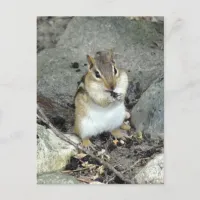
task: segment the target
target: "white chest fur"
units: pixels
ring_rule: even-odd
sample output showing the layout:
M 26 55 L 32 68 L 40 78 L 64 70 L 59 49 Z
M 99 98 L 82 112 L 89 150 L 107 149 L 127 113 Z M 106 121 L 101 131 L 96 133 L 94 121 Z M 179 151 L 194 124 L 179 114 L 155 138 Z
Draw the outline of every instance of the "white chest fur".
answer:
M 112 104 L 105 108 L 103 108 L 95 104 L 90 105 L 89 110 L 88 108 L 87 116 L 83 118 L 82 122 L 81 123 L 81 137 L 84 138 L 94 136 L 105 131 L 111 131 L 121 126 L 125 117 L 125 107 L 123 102 L 116 102 Z

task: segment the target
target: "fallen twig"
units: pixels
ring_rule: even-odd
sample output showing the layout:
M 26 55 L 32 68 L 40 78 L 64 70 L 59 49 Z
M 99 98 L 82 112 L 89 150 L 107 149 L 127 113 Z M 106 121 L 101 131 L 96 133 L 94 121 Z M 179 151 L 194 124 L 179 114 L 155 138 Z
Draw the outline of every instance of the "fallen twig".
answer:
M 79 168 L 81 169 L 71 170 L 65 170 L 61 172 L 63 173 L 70 173 L 82 171 L 89 169 L 91 168 Z
M 115 178 L 115 176 L 111 178 L 105 183 L 107 184 L 114 180 Z
M 42 109 L 41 109 L 39 105 L 38 105 L 37 109 L 40 115 L 41 115 L 40 117 L 52 130 L 56 136 L 65 141 L 69 143 L 78 149 L 89 155 L 89 156 L 93 158 L 110 170 L 123 181 L 130 184 L 137 183 L 134 181 L 132 181 L 128 179 L 124 178 L 123 174 L 122 174 L 118 171 L 110 164 L 97 157 L 88 150 L 85 149 L 78 145 L 74 142 L 68 138 L 63 135 L 60 131 L 56 129 L 44 113 Z
M 92 180 L 82 178 L 78 178 L 76 179 L 82 182 L 89 183 L 93 182 L 92 181 Z
M 143 160 L 150 159 L 148 158 L 141 158 L 137 160 L 134 164 L 129 167 L 129 169 L 123 170 L 121 173 L 123 174 L 127 172 L 128 171 L 129 171 L 134 168 L 137 164 Z M 106 183 L 107 183 L 107 184 L 115 179 L 115 177 L 110 178 Z
M 143 160 L 150 159 L 148 158 L 141 158 L 137 160 L 134 164 L 130 166 L 130 168 L 123 171 L 122 172 L 123 174 L 128 171 L 129 171 L 134 168 L 137 164 Z

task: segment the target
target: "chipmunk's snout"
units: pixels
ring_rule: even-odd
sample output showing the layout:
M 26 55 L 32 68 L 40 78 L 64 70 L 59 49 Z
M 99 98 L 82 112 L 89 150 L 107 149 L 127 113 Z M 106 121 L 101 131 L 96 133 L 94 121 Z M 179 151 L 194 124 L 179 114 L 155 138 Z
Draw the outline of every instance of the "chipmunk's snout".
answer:
M 113 92 L 116 88 L 116 84 L 115 80 L 110 79 L 112 80 L 110 80 L 108 77 L 106 82 L 105 80 L 104 83 L 104 90 L 108 92 Z
M 110 85 L 106 90 L 108 92 L 113 92 L 115 88 L 115 86 L 114 85 Z

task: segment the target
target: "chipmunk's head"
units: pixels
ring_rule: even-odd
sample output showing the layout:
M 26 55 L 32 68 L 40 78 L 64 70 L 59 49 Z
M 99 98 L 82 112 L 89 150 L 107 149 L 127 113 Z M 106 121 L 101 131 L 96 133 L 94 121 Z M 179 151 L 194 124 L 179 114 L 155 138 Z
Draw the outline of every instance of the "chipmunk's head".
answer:
M 93 88 L 95 88 L 100 91 L 108 92 L 112 92 L 116 87 L 116 80 L 119 75 L 119 71 L 116 66 L 114 61 L 112 52 L 110 51 L 100 51 L 102 52 L 97 52 L 94 58 L 88 55 L 87 54 L 88 66 L 88 72 L 90 83 L 91 84 Z

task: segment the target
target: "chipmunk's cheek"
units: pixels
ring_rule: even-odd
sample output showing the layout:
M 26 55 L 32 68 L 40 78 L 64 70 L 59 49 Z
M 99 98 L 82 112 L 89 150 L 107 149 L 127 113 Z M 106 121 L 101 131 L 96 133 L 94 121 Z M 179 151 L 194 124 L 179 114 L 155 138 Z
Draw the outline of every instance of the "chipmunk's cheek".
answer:
M 97 91 L 101 91 L 102 89 L 101 85 L 94 83 L 93 86 L 93 90 Z

